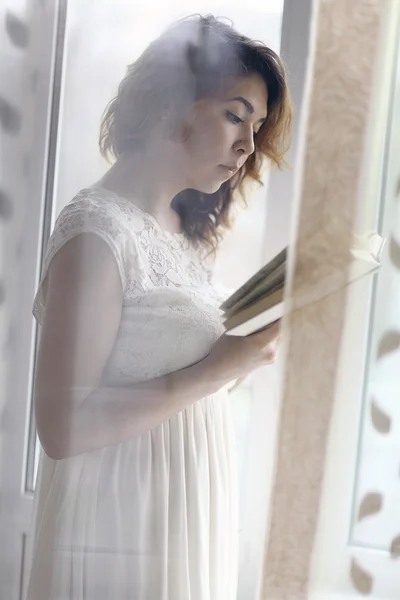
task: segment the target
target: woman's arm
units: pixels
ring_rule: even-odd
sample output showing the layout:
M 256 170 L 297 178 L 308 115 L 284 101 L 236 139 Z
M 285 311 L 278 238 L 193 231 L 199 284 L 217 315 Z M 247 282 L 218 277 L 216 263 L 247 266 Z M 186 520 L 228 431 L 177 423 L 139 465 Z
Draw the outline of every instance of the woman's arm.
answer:
M 46 281 L 46 307 L 39 348 L 35 386 L 35 408 L 38 433 L 45 452 L 54 459 L 60 459 L 125 441 L 136 435 L 154 428 L 189 405 L 219 389 L 231 380 L 232 372 L 222 373 L 213 361 L 206 360 L 180 371 L 136 385 L 109 387 L 101 387 L 102 374 L 113 347 L 120 323 L 122 304 L 122 285 L 114 258 L 106 243 L 94 234 L 86 233 L 73 238 L 62 247 L 52 261 Z

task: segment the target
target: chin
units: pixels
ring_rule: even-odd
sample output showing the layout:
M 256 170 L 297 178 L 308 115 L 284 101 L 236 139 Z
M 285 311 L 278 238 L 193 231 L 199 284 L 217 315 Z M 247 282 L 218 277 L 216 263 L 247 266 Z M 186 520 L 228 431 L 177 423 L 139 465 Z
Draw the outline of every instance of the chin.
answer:
M 194 188 L 200 192 L 207 194 L 211 194 L 216 193 L 224 182 L 225 181 L 208 181 L 198 185 Z

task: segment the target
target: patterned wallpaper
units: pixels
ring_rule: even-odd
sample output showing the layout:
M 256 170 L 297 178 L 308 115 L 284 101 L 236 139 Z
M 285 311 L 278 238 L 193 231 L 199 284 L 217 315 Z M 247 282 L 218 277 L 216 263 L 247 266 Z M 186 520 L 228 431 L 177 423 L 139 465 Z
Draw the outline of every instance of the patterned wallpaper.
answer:
M 399 48 L 397 80 L 394 86 L 393 113 L 388 134 L 388 154 L 384 176 L 382 200 L 382 232 L 387 238 L 386 251 L 382 260 L 383 266 L 377 278 L 371 317 L 370 356 L 366 376 L 364 400 L 365 407 L 361 433 L 359 457 L 359 476 L 356 491 L 356 499 L 351 536 L 353 544 L 378 550 L 385 557 L 388 568 L 399 569 L 397 562 L 400 557 L 400 346 L 400 172 L 399 164 L 400 144 L 400 46 Z M 358 561 L 353 560 L 351 576 L 355 588 L 362 594 L 373 594 L 380 583 L 380 575 Z
M 29 168 L 29 155 L 26 151 L 26 141 L 29 128 L 28 120 L 29 100 L 25 92 L 29 82 L 29 50 L 31 38 L 28 23 L 28 0 L 3 0 L 0 9 L 0 383 L 0 435 L 3 428 L 7 426 L 7 416 L 4 411 L 5 399 L 5 387 L 8 371 L 8 360 L 12 351 L 14 332 L 12 309 L 18 283 L 18 262 L 21 256 L 22 232 L 22 223 L 26 193 L 25 185 L 27 172 Z

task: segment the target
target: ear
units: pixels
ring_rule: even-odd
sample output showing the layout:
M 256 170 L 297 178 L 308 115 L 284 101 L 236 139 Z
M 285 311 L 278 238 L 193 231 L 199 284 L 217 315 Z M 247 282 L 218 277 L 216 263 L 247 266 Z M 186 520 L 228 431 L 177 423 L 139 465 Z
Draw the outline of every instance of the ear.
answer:
M 165 108 L 161 114 L 159 125 L 161 134 L 161 137 L 165 140 L 172 140 L 175 136 L 176 120 L 172 112 L 169 108 Z
M 162 135 L 163 139 L 178 143 L 182 143 L 188 139 L 191 130 L 189 121 L 177 113 L 178 112 L 167 109 L 162 112 L 160 123 Z
M 178 143 L 185 142 L 191 136 L 193 122 L 194 122 L 201 107 L 201 100 L 191 102 L 189 105 L 184 106 L 184 103 L 164 108 L 161 114 L 161 123 L 163 127 L 165 138 Z
M 184 115 L 179 116 L 179 129 L 178 129 L 181 141 L 187 141 L 191 135 L 193 129 L 193 125 L 201 109 L 203 101 L 199 100 L 192 103 L 187 109 Z
M 164 108 L 161 114 L 161 119 L 159 119 L 163 122 L 168 121 L 171 115 L 171 112 L 169 108 Z

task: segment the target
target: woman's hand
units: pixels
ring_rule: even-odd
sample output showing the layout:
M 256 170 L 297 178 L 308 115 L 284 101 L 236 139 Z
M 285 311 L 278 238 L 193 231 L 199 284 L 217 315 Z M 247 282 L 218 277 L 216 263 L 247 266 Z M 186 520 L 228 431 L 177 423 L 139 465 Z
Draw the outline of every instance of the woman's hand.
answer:
M 259 332 L 246 337 L 222 335 L 213 347 L 209 355 L 206 360 L 210 363 L 214 373 L 217 378 L 227 383 L 235 380 L 239 380 L 243 381 L 250 373 L 259 368 L 274 361 L 276 356 L 277 344 L 280 333 L 280 321 L 276 321 L 267 328 Z

